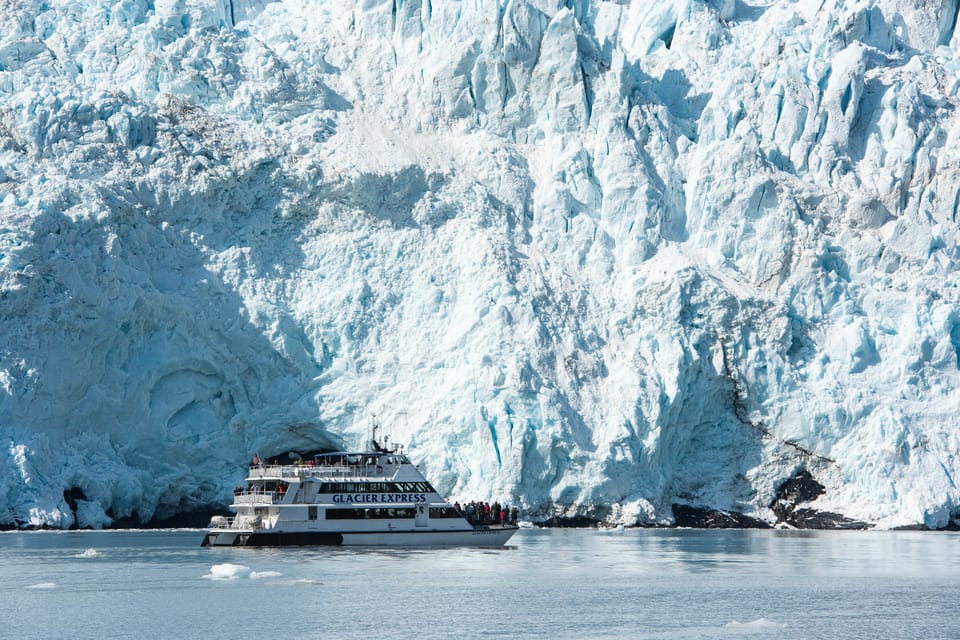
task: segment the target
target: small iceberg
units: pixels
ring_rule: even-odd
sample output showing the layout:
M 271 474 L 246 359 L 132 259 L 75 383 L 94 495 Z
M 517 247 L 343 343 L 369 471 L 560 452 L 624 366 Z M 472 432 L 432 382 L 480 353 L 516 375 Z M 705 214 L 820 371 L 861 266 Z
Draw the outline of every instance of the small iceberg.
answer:
M 254 571 L 249 574 L 250 579 L 260 579 L 281 577 L 282 573 L 275 571 L 268 571 L 258 572 Z
M 46 590 L 57 588 L 57 584 L 53 582 L 44 582 L 42 583 L 38 583 L 30 585 L 26 587 L 27 589 Z
M 203 577 L 207 579 L 216 580 L 235 580 L 241 578 L 248 578 L 251 574 L 251 569 L 243 565 L 228 563 L 212 565 L 209 573 Z
M 218 580 L 234 580 L 244 578 L 255 580 L 269 578 L 281 577 L 282 573 L 274 571 L 265 571 L 259 572 L 251 570 L 251 568 L 243 565 L 227 563 L 212 566 L 209 573 L 203 576 L 205 579 Z
M 743 633 L 757 633 L 785 629 L 787 625 L 779 623 L 763 618 L 748 622 L 742 623 L 736 620 L 726 624 L 725 628 Z

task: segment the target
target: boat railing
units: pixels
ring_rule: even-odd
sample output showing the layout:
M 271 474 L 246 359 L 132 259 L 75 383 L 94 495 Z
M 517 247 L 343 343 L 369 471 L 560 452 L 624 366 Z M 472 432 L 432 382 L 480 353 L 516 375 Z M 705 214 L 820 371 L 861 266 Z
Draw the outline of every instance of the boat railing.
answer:
M 225 529 L 233 527 L 234 522 L 236 519 L 235 517 L 219 516 L 214 516 L 209 525 L 213 528 L 223 528 Z
M 234 504 L 273 504 L 282 501 L 283 495 L 278 492 L 270 491 L 251 491 L 243 490 L 234 494 Z
M 356 465 L 316 466 L 305 464 L 303 465 L 265 465 L 251 466 L 249 470 L 249 478 L 295 478 L 346 479 L 375 477 L 379 478 L 384 477 L 385 469 L 392 470 L 391 477 L 395 476 L 399 470 L 400 465 L 390 465 L 386 467 L 379 465 Z
M 214 516 L 211 520 L 210 525 L 212 528 L 225 529 L 246 529 L 244 528 L 256 529 L 261 528 L 263 524 L 263 520 L 261 516 L 235 516 L 231 517 L 225 516 Z

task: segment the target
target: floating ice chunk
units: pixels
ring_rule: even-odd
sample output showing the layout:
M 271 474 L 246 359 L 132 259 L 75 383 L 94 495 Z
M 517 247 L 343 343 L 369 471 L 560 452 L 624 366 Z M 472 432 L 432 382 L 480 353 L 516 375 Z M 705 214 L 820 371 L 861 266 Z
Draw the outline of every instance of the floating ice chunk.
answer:
M 212 566 L 209 573 L 203 578 L 215 580 L 233 580 L 243 578 L 253 579 L 252 580 L 281 577 L 282 573 L 274 571 L 264 571 L 262 572 L 252 571 L 251 568 L 243 565 L 227 563 Z
M 280 577 L 284 574 L 274 571 L 269 571 L 257 572 L 255 571 L 250 573 L 249 578 L 254 580 L 259 579 Z
M 733 621 L 726 624 L 725 628 L 742 632 L 757 633 L 775 630 L 785 629 L 787 625 L 782 623 L 778 623 L 764 618 L 760 618 L 749 622 L 742 623 L 738 621 Z
M 247 566 L 229 563 L 225 563 L 211 566 L 210 573 L 203 578 L 215 580 L 232 580 L 251 577 L 251 569 Z
M 93 548 L 88 548 L 74 557 L 83 558 L 90 558 L 99 556 L 100 552 Z
M 25 588 L 29 589 L 46 590 L 57 588 L 57 584 L 53 582 L 44 582 L 42 583 L 38 583 L 30 585 Z

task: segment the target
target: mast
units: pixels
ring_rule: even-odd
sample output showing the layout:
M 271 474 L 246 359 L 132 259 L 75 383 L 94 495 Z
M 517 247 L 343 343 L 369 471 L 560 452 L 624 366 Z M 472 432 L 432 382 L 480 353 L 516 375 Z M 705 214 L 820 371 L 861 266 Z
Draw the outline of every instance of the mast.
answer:
M 376 414 L 371 414 L 371 427 L 372 435 L 370 443 L 372 451 L 384 453 L 389 452 L 380 443 L 377 436 L 377 432 L 381 426 L 376 417 Z

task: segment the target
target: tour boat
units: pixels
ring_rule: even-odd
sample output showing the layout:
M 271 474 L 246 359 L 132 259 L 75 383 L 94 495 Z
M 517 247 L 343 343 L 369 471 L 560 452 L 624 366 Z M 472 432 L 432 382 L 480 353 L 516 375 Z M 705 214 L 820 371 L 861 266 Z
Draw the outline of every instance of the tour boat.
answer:
M 201 546 L 369 545 L 374 546 L 503 546 L 517 530 L 515 508 L 512 517 L 502 518 L 499 513 L 485 519 L 461 512 L 436 491 L 398 446 L 388 448 L 377 441 L 375 429 L 369 451 L 322 453 L 282 464 L 261 461 L 256 456 L 251 464 L 245 486 L 236 490 L 231 508 L 235 517 L 215 516 Z

